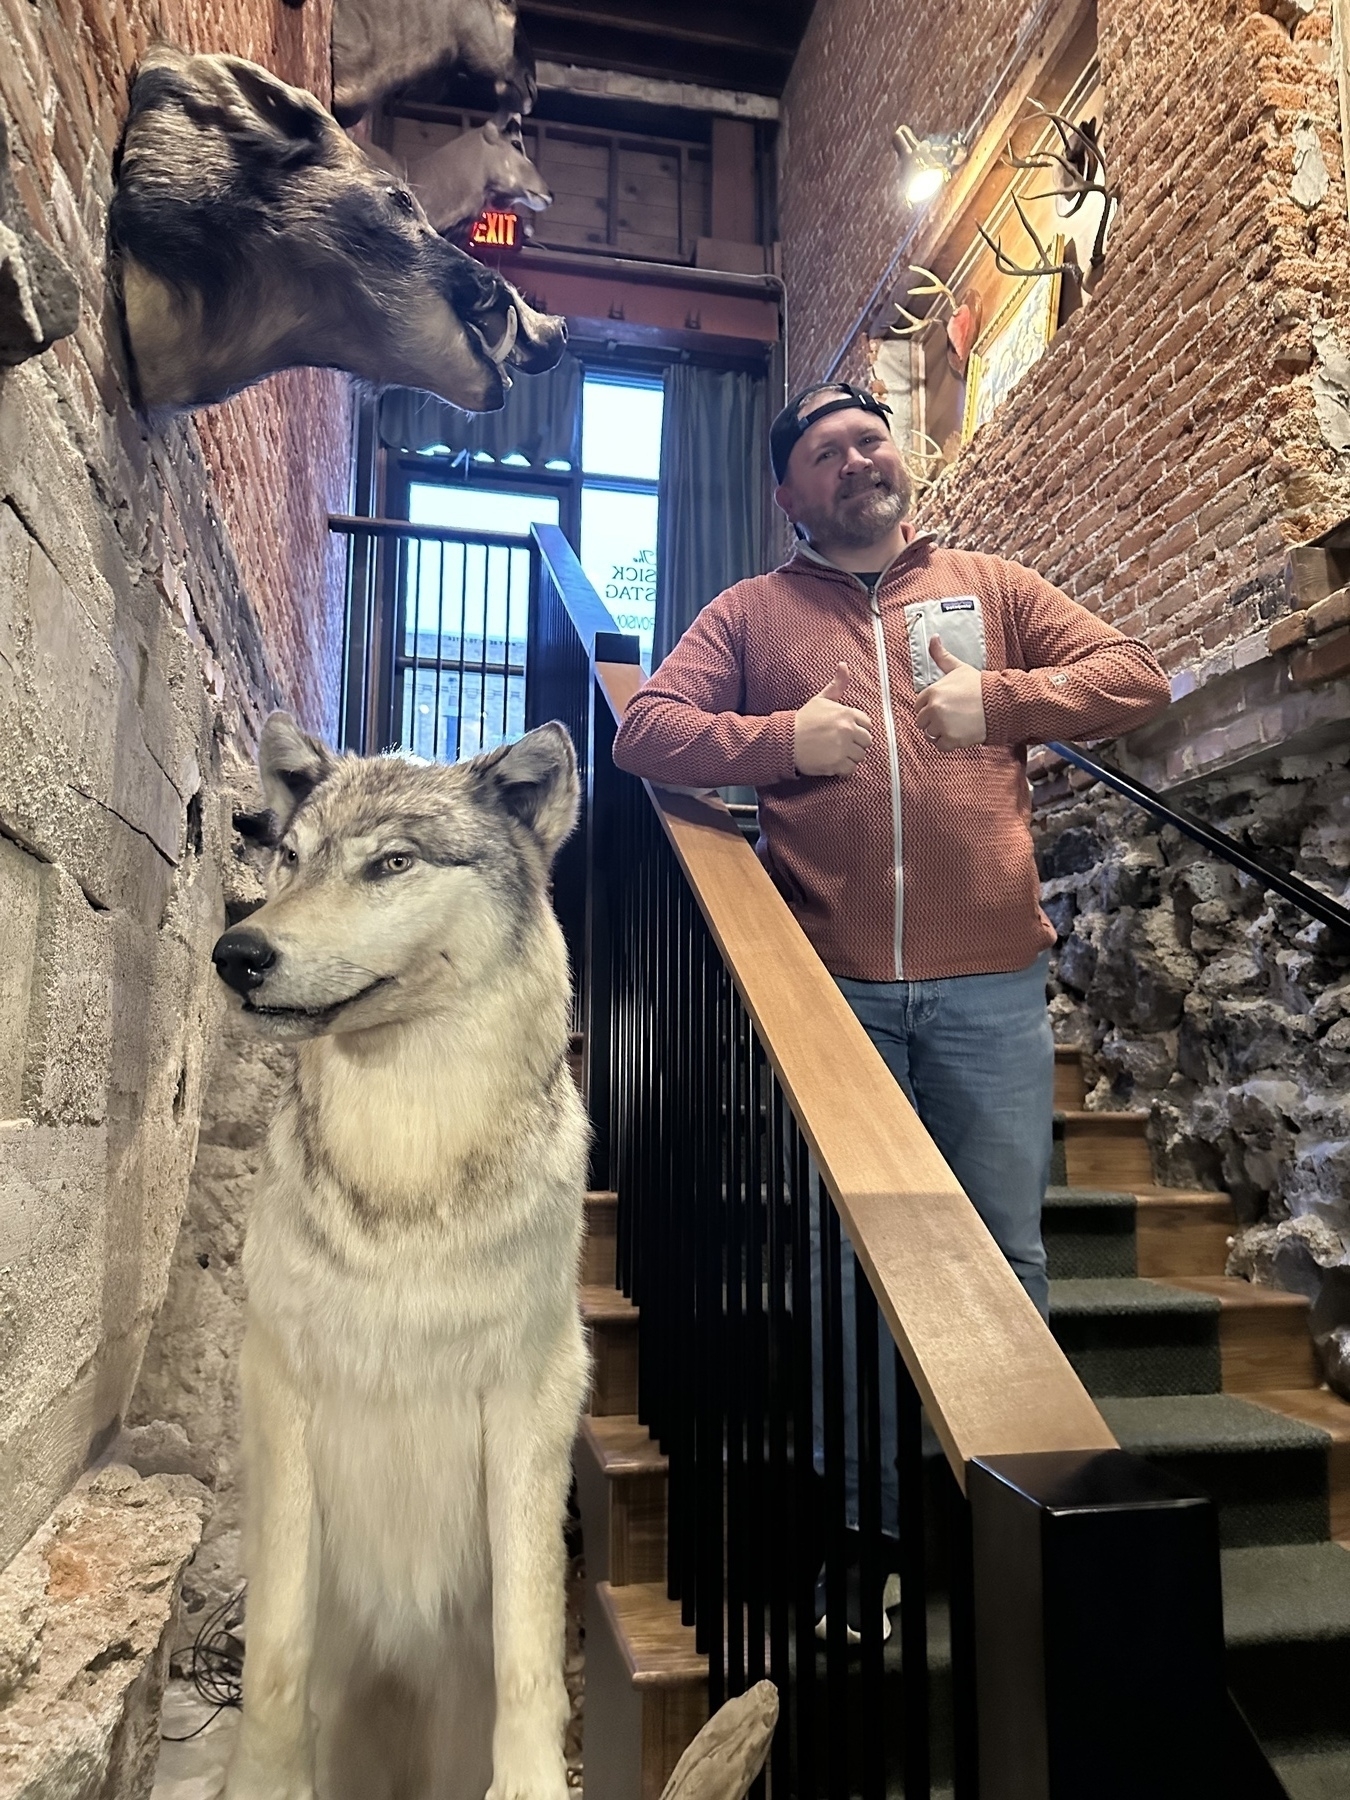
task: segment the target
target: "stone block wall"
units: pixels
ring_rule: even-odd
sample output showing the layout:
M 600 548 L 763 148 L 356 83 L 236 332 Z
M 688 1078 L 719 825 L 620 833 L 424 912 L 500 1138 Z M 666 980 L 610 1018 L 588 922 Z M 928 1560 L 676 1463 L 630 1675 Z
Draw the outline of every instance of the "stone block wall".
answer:
M 159 424 L 134 417 L 125 400 L 102 260 L 112 161 L 135 58 L 155 33 L 193 48 L 241 52 L 326 95 L 330 6 L 318 0 L 294 11 L 273 0 L 0 0 L 0 102 L 9 118 L 14 181 L 31 224 L 73 270 L 82 296 L 78 329 L 41 356 L 0 373 L 0 1566 L 12 1556 L 118 1434 L 166 1287 L 189 1184 L 220 1008 L 208 952 L 223 922 L 230 772 L 248 756 L 265 712 L 286 703 L 316 730 L 333 730 L 337 703 L 342 571 L 325 515 L 345 507 L 351 414 L 346 380 L 313 370 L 281 375 L 222 408 Z
M 1350 253 L 1328 0 L 1099 0 L 1098 41 L 1105 90 L 1104 151 L 1122 199 L 1094 300 L 1065 324 L 1044 357 L 958 458 L 924 509 L 924 519 L 969 547 L 1020 557 L 1125 631 L 1143 636 L 1173 672 L 1258 631 L 1284 604 L 1279 578 L 1285 547 L 1338 523 L 1350 510 Z M 794 384 L 816 378 L 841 343 L 910 223 L 889 134 L 903 120 L 919 132 L 962 129 L 977 116 L 1029 15 L 999 0 L 964 8 L 877 8 L 862 0 L 819 0 L 786 95 L 780 189 Z M 859 339 L 844 364 L 859 378 L 866 368 Z

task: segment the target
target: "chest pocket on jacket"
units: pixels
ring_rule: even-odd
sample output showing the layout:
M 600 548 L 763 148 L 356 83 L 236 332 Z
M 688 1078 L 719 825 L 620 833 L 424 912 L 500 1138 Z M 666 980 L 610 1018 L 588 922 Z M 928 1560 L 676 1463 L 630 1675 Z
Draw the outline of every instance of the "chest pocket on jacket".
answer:
M 981 671 L 986 668 L 986 644 L 983 614 L 977 597 L 967 595 L 942 597 L 908 605 L 904 608 L 914 684 L 918 691 L 935 682 L 941 673 L 929 655 L 928 643 L 935 636 L 940 636 L 947 651 L 961 661 Z

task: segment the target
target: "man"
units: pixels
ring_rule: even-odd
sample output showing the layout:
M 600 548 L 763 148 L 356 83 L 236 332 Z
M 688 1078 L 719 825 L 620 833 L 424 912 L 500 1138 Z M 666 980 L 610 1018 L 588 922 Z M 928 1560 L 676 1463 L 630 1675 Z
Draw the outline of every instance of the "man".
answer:
M 1046 963 L 1055 932 L 1039 907 L 1024 746 L 1047 739 L 1112 737 L 1148 719 L 1168 702 L 1168 682 L 1152 656 L 1025 568 L 990 556 L 946 549 L 906 521 L 913 490 L 882 406 L 869 392 L 831 383 L 804 390 L 774 420 L 770 443 L 778 503 L 802 540 L 791 560 L 773 573 L 740 582 L 710 602 L 628 708 L 613 749 L 619 766 L 657 782 L 687 786 L 751 785 L 758 789 L 762 856 L 770 873 L 1036 1305 L 1046 1315 L 1048 1288 L 1040 1219 L 1052 1142 L 1053 1046 L 1046 1005 Z

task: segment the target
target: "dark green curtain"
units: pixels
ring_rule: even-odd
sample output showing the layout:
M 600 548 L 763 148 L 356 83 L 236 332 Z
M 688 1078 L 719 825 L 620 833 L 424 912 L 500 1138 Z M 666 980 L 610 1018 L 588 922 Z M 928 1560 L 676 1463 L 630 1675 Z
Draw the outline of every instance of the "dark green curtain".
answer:
M 734 582 L 763 572 L 768 455 L 766 382 L 761 375 L 675 364 L 665 374 L 658 550 L 658 585 L 652 666 L 664 658 L 702 607 Z
M 577 358 L 567 354 L 555 368 L 541 375 L 516 375 L 500 411 L 471 415 L 424 391 L 401 388 L 388 389 L 380 398 L 379 433 L 383 444 L 398 450 L 419 452 L 444 448 L 462 455 L 485 451 L 499 462 L 509 455 L 523 455 L 533 468 L 541 468 L 550 461 L 565 461 L 575 468 L 579 462 L 582 368 Z

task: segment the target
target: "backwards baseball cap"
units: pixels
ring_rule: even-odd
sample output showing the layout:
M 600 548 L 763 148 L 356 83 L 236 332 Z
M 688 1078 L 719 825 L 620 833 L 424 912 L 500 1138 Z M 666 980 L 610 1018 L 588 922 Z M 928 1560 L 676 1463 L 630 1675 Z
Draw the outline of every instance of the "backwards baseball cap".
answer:
M 770 458 L 776 481 L 782 484 L 793 447 L 811 425 L 830 414 L 845 410 L 860 409 L 889 421 L 891 410 L 870 392 L 845 383 L 821 383 L 802 390 L 778 413 L 770 428 Z M 818 396 L 828 396 L 818 404 L 810 404 Z

